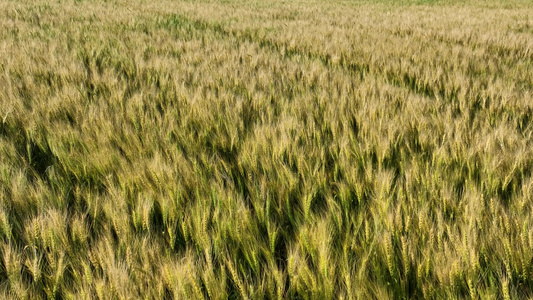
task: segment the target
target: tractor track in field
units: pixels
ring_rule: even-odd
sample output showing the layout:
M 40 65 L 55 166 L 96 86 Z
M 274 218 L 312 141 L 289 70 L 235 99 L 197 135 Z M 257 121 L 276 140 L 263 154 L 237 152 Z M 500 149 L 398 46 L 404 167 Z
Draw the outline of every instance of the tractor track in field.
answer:
M 257 31 L 249 30 L 233 30 L 225 28 L 222 25 L 208 22 L 204 20 L 194 19 L 181 14 L 173 14 L 163 23 L 165 27 L 188 27 L 200 31 L 211 31 L 223 38 L 231 37 L 239 41 L 252 43 L 257 45 L 262 49 L 267 49 L 289 59 L 292 59 L 297 56 L 304 57 L 310 60 L 318 61 L 324 66 L 328 68 L 336 68 L 358 77 L 361 81 L 369 75 L 381 78 L 388 84 L 401 88 L 405 88 L 417 95 L 431 99 L 444 98 L 452 101 L 456 100 L 457 94 L 457 90 L 453 90 L 447 89 L 442 85 L 437 88 L 432 87 L 428 84 L 421 81 L 414 75 L 407 72 L 403 72 L 399 73 L 392 70 L 384 70 L 378 66 L 365 63 L 350 61 L 343 59 L 337 62 L 332 60 L 330 54 L 326 53 L 319 53 L 304 49 L 292 47 L 285 42 L 259 37 Z

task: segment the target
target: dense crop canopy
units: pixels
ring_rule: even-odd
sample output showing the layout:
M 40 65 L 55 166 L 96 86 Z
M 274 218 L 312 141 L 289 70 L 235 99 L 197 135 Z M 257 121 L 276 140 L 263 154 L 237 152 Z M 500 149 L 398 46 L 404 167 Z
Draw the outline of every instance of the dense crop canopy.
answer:
M 530 1 L 337 1 L 168 1 L 0 1 L 0 295 L 7 298 L 198 299 L 380 299 L 533 298 L 533 6 Z

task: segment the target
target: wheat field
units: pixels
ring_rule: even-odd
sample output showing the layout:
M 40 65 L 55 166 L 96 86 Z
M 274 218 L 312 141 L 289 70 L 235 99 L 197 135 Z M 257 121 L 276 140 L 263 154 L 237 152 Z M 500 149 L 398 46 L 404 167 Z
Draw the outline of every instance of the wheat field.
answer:
M 87 1 L 0 0 L 0 297 L 10 299 L 522 299 L 533 297 L 533 2 L 524 0 L 495 1 L 359 0 L 156 1 L 136 0 Z

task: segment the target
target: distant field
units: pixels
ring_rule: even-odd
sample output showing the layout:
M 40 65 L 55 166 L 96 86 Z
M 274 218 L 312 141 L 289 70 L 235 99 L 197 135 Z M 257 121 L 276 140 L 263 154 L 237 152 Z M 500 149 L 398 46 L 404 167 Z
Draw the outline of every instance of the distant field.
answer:
M 533 297 L 533 3 L 529 1 L 236 1 L 12 1 L 0 0 L 0 298 L 108 299 L 509 299 Z

